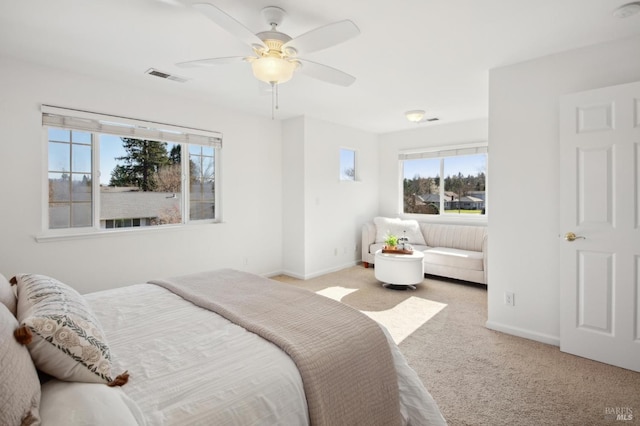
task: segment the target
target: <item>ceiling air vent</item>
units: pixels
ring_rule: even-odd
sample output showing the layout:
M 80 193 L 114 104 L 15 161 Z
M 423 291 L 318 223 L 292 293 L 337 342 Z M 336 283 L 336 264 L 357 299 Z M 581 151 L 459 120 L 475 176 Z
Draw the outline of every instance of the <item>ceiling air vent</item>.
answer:
M 182 77 L 170 74 L 151 68 L 144 72 L 150 75 L 152 75 L 161 78 L 179 82 L 183 83 L 187 81 L 189 79 Z

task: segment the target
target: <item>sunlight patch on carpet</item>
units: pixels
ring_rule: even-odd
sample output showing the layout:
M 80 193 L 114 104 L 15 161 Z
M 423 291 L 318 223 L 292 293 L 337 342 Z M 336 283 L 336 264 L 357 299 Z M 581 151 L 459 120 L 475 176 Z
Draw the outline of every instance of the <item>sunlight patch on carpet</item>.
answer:
M 382 311 L 361 311 L 372 319 L 385 326 L 391 335 L 396 344 L 400 343 L 439 312 L 448 305 L 442 303 L 436 302 L 421 298 L 412 296 L 390 309 Z M 346 296 L 358 290 L 341 287 L 330 287 L 325 289 L 317 291 L 316 293 L 335 300 L 340 301 Z
M 332 299 L 337 301 L 341 301 L 343 297 L 344 297 L 352 293 L 357 291 L 357 289 L 349 289 L 342 287 L 330 287 L 325 289 L 317 291 L 316 293 Z

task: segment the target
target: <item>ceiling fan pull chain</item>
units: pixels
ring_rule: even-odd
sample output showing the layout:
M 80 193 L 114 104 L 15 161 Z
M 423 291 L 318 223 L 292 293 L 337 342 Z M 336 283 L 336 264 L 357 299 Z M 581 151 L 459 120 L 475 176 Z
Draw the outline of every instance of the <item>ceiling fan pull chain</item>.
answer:
M 272 120 L 274 120 L 275 102 L 275 94 L 276 86 L 275 82 L 270 82 L 271 88 L 272 106 L 271 104 L 272 114 Z
M 275 109 L 279 109 L 279 93 L 278 86 L 279 86 L 276 82 L 275 87 L 275 95 L 276 99 L 275 104 Z

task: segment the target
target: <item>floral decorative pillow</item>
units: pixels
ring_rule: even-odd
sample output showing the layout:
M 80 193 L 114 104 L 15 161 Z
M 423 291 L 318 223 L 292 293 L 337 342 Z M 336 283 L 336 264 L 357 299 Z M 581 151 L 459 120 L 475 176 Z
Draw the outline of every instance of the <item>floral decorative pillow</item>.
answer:
M 43 275 L 29 274 L 20 274 L 13 278 L 17 284 L 18 296 L 17 317 L 21 327 L 15 333 L 16 339 L 27 346 L 37 368 L 44 372 L 61 380 L 70 381 L 103 383 L 120 385 L 125 383 L 114 381 L 111 369 L 111 355 L 102 328 L 87 302 L 76 290 L 57 280 Z

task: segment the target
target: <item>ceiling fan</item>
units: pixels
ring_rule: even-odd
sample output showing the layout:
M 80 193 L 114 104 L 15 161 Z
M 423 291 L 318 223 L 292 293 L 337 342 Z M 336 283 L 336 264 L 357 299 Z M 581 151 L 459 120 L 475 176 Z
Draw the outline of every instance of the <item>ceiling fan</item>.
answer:
M 286 15 L 285 9 L 274 6 L 269 6 L 262 9 L 261 14 L 271 29 L 255 34 L 234 18 L 212 4 L 202 2 L 191 5 L 222 28 L 251 47 L 255 56 L 241 56 L 210 58 L 176 63 L 180 67 L 205 67 L 244 61 L 250 63 L 255 77 L 269 84 L 277 90 L 278 85 L 290 80 L 296 71 L 319 80 L 346 87 L 355 82 L 355 77 L 332 67 L 301 58 L 297 55 L 310 53 L 334 46 L 357 36 L 360 32 L 357 26 L 350 20 L 339 21 L 314 29 L 294 38 L 277 30 Z

